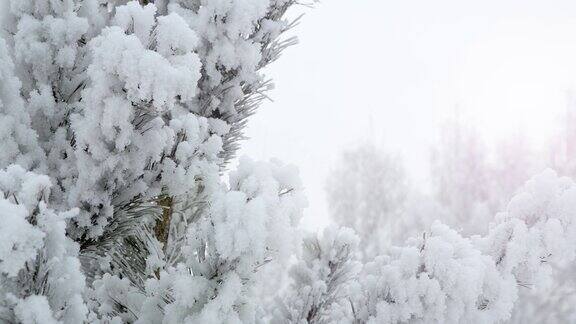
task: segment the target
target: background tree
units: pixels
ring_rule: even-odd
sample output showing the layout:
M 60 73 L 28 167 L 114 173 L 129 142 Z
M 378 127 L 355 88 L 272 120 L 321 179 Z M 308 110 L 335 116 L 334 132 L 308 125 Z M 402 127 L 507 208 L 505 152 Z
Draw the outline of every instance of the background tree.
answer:
M 491 216 L 491 209 L 488 203 L 490 188 L 487 150 L 476 130 L 471 126 L 467 126 L 461 119 L 458 114 L 455 120 L 447 121 L 441 129 L 440 144 L 432 150 L 431 165 L 431 172 L 432 188 L 438 202 L 447 209 L 450 219 L 448 223 L 461 229 L 466 233 L 478 233 L 478 224 L 486 224 Z
M 395 223 L 402 214 L 408 192 L 408 185 L 403 167 L 398 157 L 385 153 L 371 144 L 365 144 L 354 149 L 343 152 L 339 163 L 327 178 L 326 189 L 330 214 L 334 221 L 340 225 L 352 228 L 357 232 L 360 238 L 364 259 L 370 259 L 382 252 L 384 247 L 391 241 L 392 230 Z

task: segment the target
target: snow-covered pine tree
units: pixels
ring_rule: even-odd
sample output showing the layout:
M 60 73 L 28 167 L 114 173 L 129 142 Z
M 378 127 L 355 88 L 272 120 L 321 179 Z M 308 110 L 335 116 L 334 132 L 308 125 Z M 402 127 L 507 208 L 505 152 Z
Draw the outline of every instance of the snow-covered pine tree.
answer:
M 180 323 L 185 322 L 218 323 L 253 322 L 256 307 L 249 296 L 257 268 L 275 258 L 288 255 L 295 244 L 292 235 L 305 202 L 294 169 L 277 163 L 267 164 L 244 160 L 226 182 L 221 177 L 225 166 L 234 157 L 246 120 L 260 104 L 271 85 L 260 72 L 295 40 L 279 38 L 292 24 L 282 17 L 295 0 L 208 1 L 194 0 L 127 1 L 117 0 L 8 0 L 8 13 L 2 23 L 6 37 L 0 41 L 0 120 L 1 126 L 0 190 L 0 321 L 9 323 L 96 322 Z

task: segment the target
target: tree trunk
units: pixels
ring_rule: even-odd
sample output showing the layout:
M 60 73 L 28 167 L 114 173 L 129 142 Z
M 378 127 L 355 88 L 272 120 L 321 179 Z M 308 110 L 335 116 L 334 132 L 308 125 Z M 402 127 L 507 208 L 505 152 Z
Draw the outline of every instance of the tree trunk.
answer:
M 154 229 L 155 235 L 158 241 L 163 244 L 163 251 L 166 251 L 166 249 L 170 227 L 170 223 L 171 219 L 173 198 L 169 196 L 165 196 L 157 201 L 158 205 L 163 209 L 161 218 L 156 221 L 156 225 Z

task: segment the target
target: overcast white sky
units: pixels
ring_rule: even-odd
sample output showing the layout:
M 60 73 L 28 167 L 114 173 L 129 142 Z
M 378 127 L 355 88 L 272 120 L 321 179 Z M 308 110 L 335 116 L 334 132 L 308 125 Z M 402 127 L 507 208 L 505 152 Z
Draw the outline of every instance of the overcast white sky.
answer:
M 537 142 L 553 132 L 557 124 L 557 114 L 565 108 L 565 91 L 576 85 L 576 1 L 414 0 L 325 0 L 308 13 L 294 33 L 300 37 L 300 44 L 288 50 L 269 72 L 278 87 L 272 93 L 274 103 L 266 103 L 251 121 L 247 135 L 253 138 L 245 143 L 242 153 L 261 160 L 274 157 L 299 166 L 310 202 L 303 224 L 310 228 L 323 227 L 328 221 L 323 185 L 328 172 L 333 165 L 340 151 L 363 141 L 372 141 L 388 150 L 401 154 L 414 183 L 425 187 L 428 175 L 429 148 L 437 136 L 438 126 L 458 105 L 463 112 L 471 116 L 488 140 L 503 137 L 520 129 Z

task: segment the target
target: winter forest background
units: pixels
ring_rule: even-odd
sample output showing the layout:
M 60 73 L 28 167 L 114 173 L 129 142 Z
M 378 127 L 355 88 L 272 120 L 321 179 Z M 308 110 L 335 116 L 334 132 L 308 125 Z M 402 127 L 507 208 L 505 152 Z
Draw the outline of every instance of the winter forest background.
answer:
M 576 81 L 576 5 L 570 1 L 356 1 L 299 2 L 287 0 L 0 0 L 0 323 L 576 323 Z

